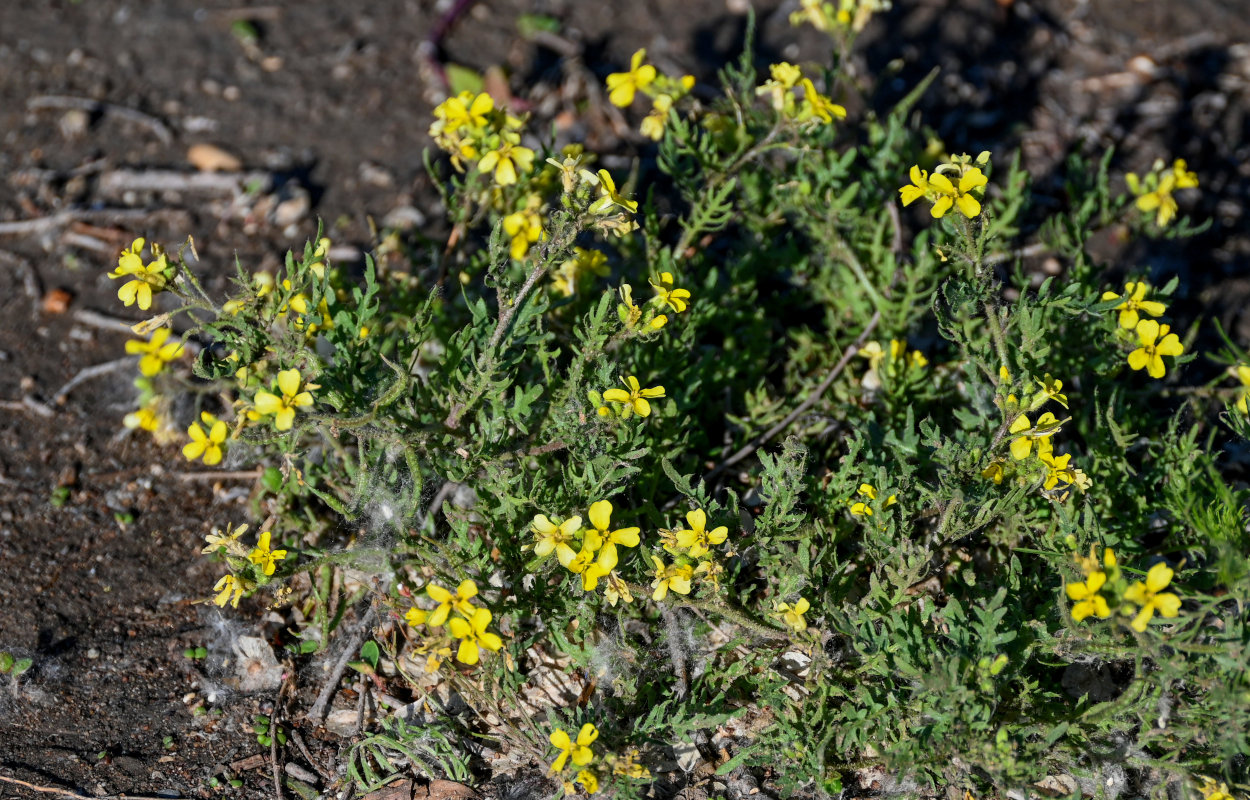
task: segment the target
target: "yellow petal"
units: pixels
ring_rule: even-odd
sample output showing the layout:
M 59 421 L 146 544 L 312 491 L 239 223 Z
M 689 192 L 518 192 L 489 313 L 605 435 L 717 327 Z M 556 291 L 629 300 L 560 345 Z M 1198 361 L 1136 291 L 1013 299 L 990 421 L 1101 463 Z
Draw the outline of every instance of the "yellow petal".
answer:
M 611 519 L 611 515 L 613 508 L 610 502 L 606 500 L 601 500 L 591 505 L 589 509 L 588 514 L 591 523 L 594 528 L 600 531 L 606 531 L 610 525 Z
M 295 369 L 279 371 L 277 382 L 278 386 L 284 396 L 291 397 L 299 393 L 301 378 L 299 371 Z
M 1168 586 L 1175 572 L 1164 563 L 1158 563 L 1151 568 L 1148 573 L 1146 579 L 1146 587 L 1148 592 L 1152 594 L 1157 593 L 1161 591 Z

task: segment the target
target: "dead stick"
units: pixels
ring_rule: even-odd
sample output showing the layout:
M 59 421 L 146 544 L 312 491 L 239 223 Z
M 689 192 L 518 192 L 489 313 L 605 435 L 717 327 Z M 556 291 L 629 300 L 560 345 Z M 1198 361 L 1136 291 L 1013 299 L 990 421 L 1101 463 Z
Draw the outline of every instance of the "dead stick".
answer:
M 148 128 L 166 145 L 171 144 L 174 138 L 167 124 L 152 116 L 126 107 L 80 97 L 50 95 L 32 98 L 27 101 L 27 109 L 32 110 L 51 108 L 56 109 L 77 109 L 123 119 Z
M 235 471 L 178 472 L 174 474 L 178 479 L 185 482 L 213 480 L 246 480 L 259 478 L 263 473 L 259 468 L 254 470 Z
M 706 483 L 730 467 L 748 457 L 764 444 L 786 428 L 820 399 L 823 394 L 845 368 L 851 359 L 860 349 L 879 323 L 881 315 L 880 311 L 876 311 L 862 332 L 842 356 L 819 386 L 810 393 L 808 397 L 783 419 L 767 431 L 755 437 L 752 441 L 715 467 L 703 477 L 703 481 Z M 676 504 L 680 500 L 673 500 L 666 508 Z
M 0 775 L 0 781 L 21 786 L 35 792 L 50 794 L 81 799 L 87 796 L 74 791 L 52 787 L 35 785 L 18 779 Z M 122 793 L 97 797 L 93 800 L 169 800 L 158 796 L 140 795 Z
M 70 391 L 84 382 L 110 373 L 137 363 L 137 358 L 133 356 L 128 356 L 123 358 L 85 368 L 80 371 L 54 394 L 53 398 L 58 401 L 68 395 Z
M 318 696 L 313 706 L 306 717 L 318 723 L 324 722 L 327 712 L 327 707 L 334 694 L 340 680 L 354 654 L 356 654 L 371 630 L 377 615 L 376 610 L 372 606 L 362 621 L 360 629 L 353 635 L 332 671 L 326 684 Z
M 292 726 L 291 732 L 291 736 L 297 747 L 309 763 L 321 776 L 326 781 L 328 785 L 334 782 L 334 776 L 319 763 L 312 755 L 298 730 Z

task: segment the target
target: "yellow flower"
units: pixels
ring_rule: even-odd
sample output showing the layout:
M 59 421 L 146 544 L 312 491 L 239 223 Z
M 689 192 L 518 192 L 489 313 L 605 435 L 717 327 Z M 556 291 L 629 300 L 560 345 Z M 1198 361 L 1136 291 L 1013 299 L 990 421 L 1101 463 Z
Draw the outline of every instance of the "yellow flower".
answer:
M 1164 227 L 1174 218 L 1178 210 L 1178 205 L 1172 194 L 1176 189 L 1195 188 L 1199 185 L 1196 174 L 1187 170 L 1186 162 L 1182 159 L 1177 159 L 1172 168 L 1160 171 L 1163 162 L 1156 162 L 1154 172 L 1148 176 L 1144 186 L 1136 174 L 1130 173 L 1126 175 L 1126 182 L 1133 193 L 1137 195 L 1136 206 L 1139 210 L 1146 212 L 1156 212 L 1156 222 L 1159 227 Z M 1157 181 L 1152 191 L 1149 187 Z
M 599 198 L 589 206 L 589 212 L 593 214 L 608 214 L 614 205 L 622 208 L 631 213 L 635 213 L 637 209 L 637 202 L 623 198 L 618 192 L 614 181 L 607 169 L 599 169 L 595 181 L 599 187 L 601 193 Z
M 997 485 L 1001 484 L 1004 477 L 1005 471 L 1003 462 L 999 460 L 995 460 L 984 469 L 981 473 L 982 477 L 990 480 Z
M 1202 780 L 1202 784 L 1198 787 L 1198 791 L 1202 794 L 1204 800 L 1236 800 L 1229 792 L 1227 785 L 1222 782 L 1217 783 L 1214 779 L 1206 776 L 1199 776 Z
M 507 186 L 517 183 L 519 174 L 531 172 L 535 155 L 533 150 L 519 145 L 519 136 L 505 131 L 502 135 L 499 147 L 486 153 L 478 163 L 478 170 L 484 174 L 494 172 L 495 182 L 500 186 Z
M 414 628 L 426 623 L 430 613 L 417 607 L 412 607 L 407 610 L 404 615 L 404 619 L 408 625 Z
M 542 199 L 535 196 L 530 199 L 538 203 L 528 202 L 526 208 L 504 217 L 502 221 L 504 232 L 511 238 L 510 255 L 514 260 L 524 260 L 532 244 L 546 238 L 539 209 Z
M 444 634 L 426 638 L 421 645 L 415 648 L 416 652 L 428 656 L 424 670 L 427 674 L 437 672 L 445 661 L 451 658 L 452 654 L 450 645 L 452 640 L 449 635 Z
M 456 96 L 450 97 L 434 109 L 434 117 L 443 124 L 431 128 L 431 135 L 436 136 L 443 130 L 455 130 L 465 127 L 472 129 L 483 129 L 488 123 L 490 114 L 494 109 L 493 97 L 487 93 L 481 93 L 474 96 L 472 92 L 464 91 Z
M 1229 368 L 1234 371 L 1235 375 L 1242 385 L 1236 390 L 1237 394 L 1237 399 L 1235 403 L 1235 408 L 1243 414 L 1250 414 L 1250 403 L 1247 402 L 1250 397 L 1250 366 L 1244 365 L 1239 365 L 1234 368 Z
M 228 601 L 233 608 L 237 608 L 239 600 L 250 587 L 245 581 L 233 575 L 228 574 L 222 577 L 213 587 L 218 593 L 214 599 L 216 605 L 224 607 Z
M 593 724 L 587 723 L 580 730 L 575 742 L 571 740 L 568 734 L 561 729 L 557 729 L 549 735 L 549 742 L 560 751 L 558 756 L 551 766 L 551 772 L 557 774 L 563 771 L 569 759 L 576 766 L 581 767 L 593 761 L 593 752 L 590 747 L 598 737 L 599 731 Z
M 580 516 L 574 516 L 561 522 L 554 522 L 542 513 L 534 517 L 530 530 L 536 534 L 535 554 L 540 557 L 545 557 L 554 551 L 560 564 L 567 567 L 577 555 L 570 545 L 575 534 L 581 530 L 582 520 Z
M 1148 301 L 1144 299 L 1150 287 L 1146 282 L 1129 282 L 1125 283 L 1125 293 L 1120 304 L 1113 309 L 1119 311 L 1119 327 L 1129 330 L 1137 328 L 1139 320 L 1139 312 L 1157 317 L 1165 313 L 1166 307 L 1163 303 L 1156 301 Z M 1102 294 L 1101 301 L 1107 301 L 1121 299 L 1121 295 L 1108 291 Z
M 663 600 L 670 590 L 678 594 L 687 595 L 691 590 L 691 582 L 693 575 L 693 568 L 688 565 L 678 565 L 666 566 L 661 559 L 653 555 L 651 559 L 655 568 L 655 579 L 651 585 L 654 590 L 652 597 L 657 602 Z
M 598 250 L 574 247 L 573 257 L 563 262 L 553 276 L 553 288 L 556 293 L 564 297 L 570 297 L 580 289 L 590 276 L 607 277 L 610 273 L 606 255 Z
M 1049 491 L 1060 483 L 1071 484 L 1077 481 L 1074 471 L 1068 466 L 1071 457 L 1070 453 L 1055 457 L 1050 439 L 1040 439 L 1038 443 L 1038 455 L 1040 460 L 1045 466 L 1047 470 L 1042 489 Z
M 806 631 L 807 625 L 804 615 L 811 607 L 807 599 L 801 597 L 795 604 L 780 603 L 776 604 L 776 611 L 786 625 L 798 632 Z
M 248 530 L 249 525 L 243 524 L 233 529 L 227 524 L 224 534 L 215 529 L 204 538 L 208 544 L 201 550 L 202 554 L 214 553 L 224 548 L 227 554 L 238 556 L 245 556 L 248 552 L 243 544 L 238 541 L 242 534 Z
M 1088 575 L 1086 582 L 1066 584 L 1065 589 L 1069 598 L 1075 602 L 1071 612 L 1073 619 L 1078 622 L 1092 615 L 1105 619 L 1111 615 L 1111 611 L 1105 599 L 1099 593 L 1107 578 L 1106 573 L 1098 570 Z
M 439 604 L 426 620 L 431 627 L 438 627 L 444 624 L 453 608 L 464 617 L 472 617 L 478 610 L 469 601 L 478 594 L 478 588 L 473 580 L 465 580 L 458 586 L 455 595 L 445 588 L 433 583 L 426 586 L 425 591 L 428 596 Z
M 155 375 L 163 369 L 164 365 L 179 357 L 183 351 L 183 344 L 179 341 L 165 344 L 172 331 L 168 328 L 157 328 L 147 342 L 136 340 L 127 341 L 125 345 L 126 352 L 130 354 L 144 354 L 139 363 L 139 368 L 142 375 L 150 377 Z
M 844 107 L 835 103 L 829 98 L 817 92 L 810 78 L 804 78 L 799 82 L 804 92 L 802 109 L 797 118 L 801 120 L 812 119 L 818 119 L 825 123 L 832 123 L 835 118 L 842 119 L 846 117 L 847 113 Z
M 599 788 L 599 783 L 596 775 L 592 772 L 588 770 L 581 770 L 576 775 L 575 781 L 581 784 L 585 790 L 587 794 L 594 794 L 598 792 Z
M 832 4 L 821 0 L 800 0 L 800 10 L 791 13 L 789 19 L 791 25 L 797 27 L 806 22 L 822 32 L 829 32 L 833 26 L 833 20 L 838 17 Z
M 163 420 L 152 406 L 144 406 L 136 411 L 126 415 L 123 420 L 124 426 L 129 429 L 140 429 L 155 432 L 161 427 Z
M 1145 581 L 1134 582 L 1124 593 L 1124 599 L 1139 606 L 1140 610 L 1129 625 L 1139 633 L 1144 631 L 1157 610 L 1161 617 L 1172 618 L 1178 616 L 1181 600 L 1177 595 L 1163 591 L 1169 584 L 1174 574 L 1173 570 L 1164 563 L 1158 563 L 1149 570 Z
M 627 582 L 615 571 L 611 571 L 606 577 L 605 598 L 609 604 L 614 607 L 619 600 L 627 604 L 632 603 L 634 599 Z
M 593 531 L 602 539 L 602 550 L 612 552 L 611 559 L 614 567 L 616 560 L 616 546 L 633 547 L 638 545 L 640 540 L 638 527 L 621 528 L 613 531 L 607 530 L 611 525 L 612 504 L 605 499 L 592 504 L 589 508 L 588 515 Z
M 649 770 L 638 763 L 639 753 L 637 749 L 630 749 L 622 756 L 609 755 L 604 758 L 614 775 L 636 779 L 644 779 L 652 777 Z
M 692 294 L 687 289 L 673 288 L 674 280 L 671 272 L 662 272 L 658 283 L 650 280 L 650 284 L 656 293 L 655 302 L 661 305 L 666 305 L 676 313 L 681 313 L 685 311 Z
M 201 419 L 209 429 L 207 435 L 199 423 L 193 423 L 188 427 L 187 432 L 192 441 L 185 445 L 182 450 L 184 457 L 191 461 L 203 456 L 203 463 L 208 466 L 213 466 L 221 462 L 223 455 L 223 450 L 221 446 L 226 440 L 228 435 L 228 429 L 226 423 L 205 412 L 201 412 Z
M 939 194 L 930 213 L 935 218 L 941 218 L 954 204 L 965 217 L 970 219 L 979 215 L 982 206 L 972 192 L 986 185 L 988 180 L 978 167 L 970 167 L 960 178 L 957 186 L 946 176 L 936 172 L 929 177 L 929 185 Z
M 643 320 L 643 310 L 632 300 L 632 287 L 628 284 L 623 284 L 618 291 L 623 302 L 617 306 L 618 316 L 625 326 L 631 329 Z M 668 321 L 666 315 L 660 314 L 650 318 L 645 326 L 652 330 L 657 330 L 663 327 Z
M 276 561 L 284 560 L 287 554 L 287 550 L 270 550 L 270 544 L 271 534 L 268 530 L 260 534 L 256 545 L 247 558 L 254 564 L 261 567 L 264 574 L 270 576 L 274 574 L 276 567 Z
M 776 112 L 783 112 L 792 109 L 793 103 L 792 89 L 797 86 L 802 77 L 802 72 L 800 68 L 786 61 L 770 65 L 770 72 L 771 78 L 756 89 L 757 96 L 768 96 L 770 104 Z
M 606 79 L 606 85 L 609 92 L 609 102 L 623 109 L 633 102 L 637 91 L 645 90 L 655 79 L 658 74 L 654 66 L 641 64 L 646 54 L 645 49 L 640 49 L 632 55 L 630 68 L 628 72 L 610 74 Z
M 491 612 L 485 608 L 476 608 L 468 619 L 453 618 L 448 624 L 451 635 L 455 638 L 461 640 L 456 657 L 461 663 L 473 665 L 479 662 L 481 648 L 496 652 L 502 647 L 502 639 L 496 634 L 486 630 L 492 618 Z
M 708 532 L 705 528 L 707 520 L 705 512 L 701 509 L 696 509 L 686 513 L 686 518 L 691 529 L 679 530 L 675 533 L 678 546 L 689 549 L 689 555 L 694 558 L 698 558 L 709 551 L 711 545 L 720 545 L 727 539 L 727 526 L 720 526 Z
M 603 400 L 622 404 L 622 416 L 628 418 L 632 412 L 644 417 L 650 416 L 651 410 L 648 398 L 661 398 L 665 396 L 665 388 L 661 386 L 643 389 L 635 376 L 631 375 L 621 379 L 629 388 L 629 392 L 614 388 L 606 390 L 603 394 Z
M 278 372 L 277 383 L 281 396 L 263 390 L 256 393 L 254 404 L 256 412 L 264 416 L 275 415 L 275 428 L 280 431 L 291 430 L 297 408 L 313 405 L 313 395 L 306 389 L 317 388 L 311 385 L 305 386 L 301 392 L 301 374 L 296 368 Z
M 954 184 L 946 175 L 936 172 L 931 175 L 914 164 L 909 174 L 912 183 L 899 189 L 902 205 L 907 206 L 921 197 L 928 197 L 934 204 L 930 214 L 935 218 L 941 218 L 954 205 L 969 219 L 976 217 L 980 213 L 981 207 L 975 193 L 987 183 L 987 178 L 978 167 L 968 167 L 959 178 L 958 185 Z
M 1167 324 L 1161 325 L 1153 320 L 1143 320 L 1136 325 L 1136 330 L 1141 346 L 1128 355 L 1128 365 L 1135 371 L 1145 368 L 1152 379 L 1162 379 L 1165 375 L 1165 366 L 1161 356 L 1180 356 L 1184 349 L 1177 335 L 1169 332 L 1170 328 Z
M 1031 454 L 1034 441 L 1047 439 L 1060 430 L 1062 423 L 1050 412 L 1046 412 L 1038 418 L 1036 425 L 1032 424 L 1026 415 L 1022 414 L 1015 419 L 1010 427 L 1009 432 L 1013 434 L 1021 434 L 1011 442 L 1010 449 L 1012 456 L 1017 460 L 1023 460 Z
M 132 278 L 118 290 L 118 296 L 126 307 L 136 303 L 140 309 L 145 311 L 150 308 L 153 294 L 164 290 L 167 282 L 166 273 L 168 266 L 166 257 L 162 252 L 157 256 L 155 245 L 153 250 L 156 257 L 154 261 L 145 264 L 140 255 L 145 245 L 144 238 L 137 238 L 132 243 L 131 247 L 120 254 L 117 270 L 107 274 L 112 279 L 127 277 Z
M 653 108 L 644 119 L 640 126 L 640 133 L 654 141 L 659 141 L 663 136 L 673 102 L 672 96 L 667 94 L 659 94 L 653 100 Z
M 1045 395 L 1047 399 L 1052 400 L 1058 403 L 1066 409 L 1068 409 L 1067 396 L 1061 393 L 1063 386 L 1063 382 L 1046 373 L 1043 379 L 1035 379 L 1041 390 L 1041 394 Z

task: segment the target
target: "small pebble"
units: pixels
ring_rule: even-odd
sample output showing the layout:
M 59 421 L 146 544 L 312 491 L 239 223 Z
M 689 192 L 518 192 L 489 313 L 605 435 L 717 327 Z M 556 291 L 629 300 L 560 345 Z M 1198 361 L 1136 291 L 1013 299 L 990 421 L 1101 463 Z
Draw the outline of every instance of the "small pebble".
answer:
M 86 655 L 89 660 L 94 660 L 99 658 L 100 653 L 97 649 L 93 647 L 88 650 Z

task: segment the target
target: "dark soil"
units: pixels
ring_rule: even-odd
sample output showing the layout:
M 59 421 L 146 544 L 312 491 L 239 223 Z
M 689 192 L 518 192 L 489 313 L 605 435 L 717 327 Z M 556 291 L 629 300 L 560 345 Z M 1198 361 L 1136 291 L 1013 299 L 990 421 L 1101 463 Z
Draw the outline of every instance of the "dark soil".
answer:
M 431 50 L 426 45 L 450 2 L 379 0 L 359 5 L 321 0 L 266 6 L 176 0 L 0 3 L 0 224 L 44 220 L 0 233 L 0 649 L 34 658 L 34 669 L 13 687 L 0 682 L 0 776 L 94 795 L 128 793 L 210 797 L 209 779 L 228 765 L 264 751 L 247 726 L 274 698 L 230 691 L 181 653 L 188 646 L 216 647 L 238 631 L 259 630 L 262 608 L 221 611 L 204 603 L 218 572 L 198 554 L 207 529 L 240 519 L 248 479 L 192 480 L 178 450 L 122 433 L 121 417 L 133 407 L 133 367 L 105 371 L 58 398 L 58 390 L 82 370 L 119 359 L 127 336 L 98 315 L 138 320 L 138 312 L 121 308 L 105 272 L 135 235 L 175 244 L 192 235 L 209 285 L 222 287 L 236 256 L 251 269 L 271 268 L 324 224 L 347 261 L 372 247 L 371 220 L 430 235 L 439 230 L 440 208 L 421 161 L 441 61 L 508 71 L 510 88 L 539 118 L 600 152 L 646 156 L 646 143 L 630 132 L 639 120 L 605 107 L 598 86 L 640 46 L 667 69 L 690 71 L 706 84 L 741 47 L 746 21 L 736 0 L 613 2 L 485 0 L 472 4 Z M 1215 222 L 1197 241 L 1107 247 L 1111 265 L 1179 276 L 1187 313 L 1215 315 L 1243 345 L 1250 341 L 1250 228 L 1244 218 L 1250 187 L 1250 13 L 1240 0 L 896 1 L 896 8 L 866 31 L 856 55 L 860 75 L 887 75 L 865 102 L 886 109 L 935 65 L 944 72 L 919 108 L 953 152 L 992 149 L 1001 159 L 1018 147 L 1048 202 L 1063 203 L 1064 160 L 1070 152 L 1116 146 L 1116 170 L 1146 170 L 1155 158 L 1185 157 L 1203 181 L 1202 197 L 1184 211 Z M 200 142 L 220 144 L 262 180 L 237 192 L 117 188 L 118 175 L 151 180 L 155 169 L 193 175 L 187 147 Z M 760 27 L 759 61 L 821 59 L 822 38 L 785 21 L 795 2 L 755 2 Z M 517 16 L 535 11 L 561 20 L 560 36 L 537 44 L 518 35 Z M 245 781 L 239 794 L 273 795 L 269 769 L 255 760 L 233 770 Z M 335 737 L 304 727 L 311 748 L 333 766 Z M 318 690 L 320 671 L 295 676 L 305 694 Z M 57 288 L 69 293 L 67 309 L 44 303 Z M 0 782 L 0 797 L 35 795 Z M 99 103 L 67 108 L 64 97 Z

